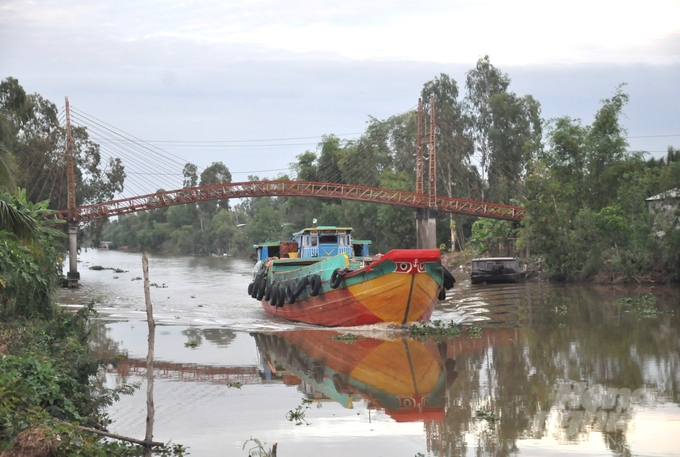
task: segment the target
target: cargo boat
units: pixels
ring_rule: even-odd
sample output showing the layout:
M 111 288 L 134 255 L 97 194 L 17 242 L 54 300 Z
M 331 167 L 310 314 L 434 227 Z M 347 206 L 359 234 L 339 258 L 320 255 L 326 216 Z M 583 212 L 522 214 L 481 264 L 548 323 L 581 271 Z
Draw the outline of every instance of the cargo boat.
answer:
M 256 245 L 257 261 L 247 292 L 261 303 L 266 312 L 285 319 L 329 327 L 367 325 L 385 322 L 403 325 L 412 322 L 428 320 L 438 299 L 444 299 L 446 290 L 453 287 L 455 280 L 449 271 L 442 266 L 439 249 L 394 249 L 385 254 L 369 255 L 370 240 L 353 240 L 351 227 L 320 226 L 304 229 L 294 234 L 291 240 L 283 242 L 267 242 Z

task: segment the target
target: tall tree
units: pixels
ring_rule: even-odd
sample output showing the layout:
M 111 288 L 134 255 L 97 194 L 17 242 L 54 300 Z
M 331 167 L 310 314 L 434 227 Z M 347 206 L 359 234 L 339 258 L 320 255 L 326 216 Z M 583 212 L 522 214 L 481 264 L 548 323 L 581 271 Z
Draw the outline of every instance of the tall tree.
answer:
M 228 168 L 221 162 L 213 162 L 211 165 L 204 169 L 200 176 L 200 185 L 203 186 L 217 184 L 232 183 L 232 176 Z M 200 205 L 201 209 L 207 213 L 213 214 L 219 209 L 217 208 L 229 209 L 228 199 L 215 201 L 203 202 Z
M 183 188 L 196 187 L 198 182 L 197 166 L 193 163 L 187 162 L 183 168 Z
M 492 65 L 488 55 L 477 60 L 476 67 L 468 72 L 466 78 L 466 88 L 467 94 L 465 100 L 467 113 L 470 117 L 472 128 L 474 134 L 476 150 L 479 155 L 482 179 L 486 179 L 488 170 L 488 158 L 490 151 L 489 138 L 488 138 L 492 123 L 492 114 L 491 99 L 493 95 L 504 93 L 510 84 L 510 77 Z M 484 200 L 484 191 L 481 196 Z

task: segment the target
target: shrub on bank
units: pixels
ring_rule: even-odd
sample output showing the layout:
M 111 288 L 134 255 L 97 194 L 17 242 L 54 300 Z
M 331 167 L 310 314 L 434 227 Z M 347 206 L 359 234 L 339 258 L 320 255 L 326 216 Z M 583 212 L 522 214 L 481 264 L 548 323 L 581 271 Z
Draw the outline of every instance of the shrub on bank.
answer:
M 89 356 L 87 321 L 92 306 L 84 308 L 76 314 L 57 312 L 53 319 L 17 319 L 0 324 L 0 456 L 20 455 L 25 456 L 74 456 L 133 455 L 139 452 L 139 447 L 126 444 L 103 442 L 97 435 L 81 430 L 78 425 L 101 429 L 110 423 L 103 410 L 122 394 L 132 391 L 129 386 L 114 390 L 106 389 L 95 381 L 100 364 Z

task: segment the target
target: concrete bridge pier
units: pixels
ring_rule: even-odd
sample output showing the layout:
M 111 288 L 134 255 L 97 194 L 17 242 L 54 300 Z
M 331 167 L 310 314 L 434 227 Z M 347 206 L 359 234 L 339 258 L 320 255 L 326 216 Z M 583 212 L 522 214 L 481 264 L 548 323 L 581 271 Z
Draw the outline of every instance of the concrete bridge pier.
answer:
M 418 208 L 415 213 L 417 234 L 417 249 L 434 249 L 438 247 L 436 244 L 436 225 L 437 207 L 429 207 L 427 208 Z
M 77 288 L 80 277 L 80 275 L 77 269 L 77 243 L 79 224 L 77 221 L 69 221 L 68 224 L 69 248 L 69 270 L 67 274 L 67 282 L 69 288 Z

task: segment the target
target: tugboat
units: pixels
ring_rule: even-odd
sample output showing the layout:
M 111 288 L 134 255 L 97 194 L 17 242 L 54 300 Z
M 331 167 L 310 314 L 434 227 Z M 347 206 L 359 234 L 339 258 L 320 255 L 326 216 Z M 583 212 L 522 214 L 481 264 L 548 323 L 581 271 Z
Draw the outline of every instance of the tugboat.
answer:
M 445 299 L 445 291 L 453 287 L 455 280 L 451 274 L 441 263 L 439 249 L 395 249 L 385 254 L 369 255 L 370 240 L 353 240 L 351 227 L 320 226 L 301 230 L 294 234 L 290 241 L 262 243 L 254 246 L 257 251 L 257 261 L 248 291 L 251 296 L 261 302 L 266 312 L 289 320 L 330 327 L 367 325 L 385 322 L 404 325 L 412 322 L 428 320 L 438 299 Z

